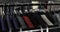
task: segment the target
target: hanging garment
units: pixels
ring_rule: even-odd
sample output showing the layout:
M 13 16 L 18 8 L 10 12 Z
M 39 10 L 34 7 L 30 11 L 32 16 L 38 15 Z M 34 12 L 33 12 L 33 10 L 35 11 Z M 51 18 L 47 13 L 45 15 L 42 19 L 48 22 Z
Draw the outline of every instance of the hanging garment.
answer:
M 54 17 L 52 13 L 52 15 L 50 14 L 46 14 L 47 18 L 54 24 L 53 26 L 56 24 L 57 20 L 55 16 Z
M 15 30 L 18 31 L 20 29 L 17 19 L 16 20 L 15 15 L 13 15 L 12 19 L 14 27 Z
M 2 30 L 2 26 L 1 26 L 1 20 L 2 19 L 1 16 L 2 16 L 2 7 L 0 7 L 0 30 Z M 1 32 L 1 31 L 0 31 Z
M 9 7 L 10 19 L 11 22 L 13 26 L 14 30 L 19 30 L 20 29 L 20 25 L 18 21 L 17 20 L 16 15 L 14 13 L 14 7 Z
M 25 22 L 24 23 L 24 19 L 20 16 L 22 13 L 21 7 L 15 9 L 17 15 L 16 16 L 16 17 L 18 21 L 21 26 L 22 29 L 27 29 L 28 28 Z
M 47 25 L 41 17 L 42 16 L 38 15 L 38 13 L 34 13 L 34 15 L 33 15 L 35 19 L 36 19 L 40 26 L 42 26 L 44 29 L 46 26 Z
M 8 28 L 9 30 L 12 29 L 12 25 L 10 19 L 9 7 L 7 7 L 7 12 L 5 13 L 8 13 L 4 16 L 5 18 L 6 23 L 7 21 Z
M 35 28 L 28 16 L 23 16 L 23 20 L 24 19 L 26 24 L 27 24 L 30 29 Z
M 4 6 L 5 9 L 1 11 L 0 10 L 1 14 L 2 14 L 0 17 L 1 24 L 2 32 L 4 32 L 8 31 L 8 28 L 6 20 L 5 22 L 4 19 L 3 12 L 2 11 L 3 11 L 7 12 L 5 11 L 6 9 Z
M 4 21 L 6 25 L 4 25 L 8 28 L 8 32 L 13 26 L 10 25 L 12 25 L 10 20 L 9 17 L 9 8 L 7 7 L 6 6 L 4 10 L 5 12 L 4 11 L 5 15 L 3 17 L 3 21 Z
M 7 23 L 8 29 L 10 29 L 8 30 L 13 29 L 13 27 L 11 23 L 11 21 L 9 15 L 5 15 L 4 17 L 4 21 L 8 22 Z
M 2 31 L 7 31 L 6 25 L 1 16 L 0 15 L 0 19 Z
M 55 15 L 57 20 L 57 24 L 56 25 L 58 24 L 60 28 L 60 13 L 56 13 Z
M 57 25 L 58 25 L 58 21 L 57 16 L 58 16 L 55 12 L 53 16 L 52 14 L 52 18 L 54 19 L 54 23 L 52 24 Z
M 31 21 L 35 27 L 38 27 L 39 26 L 39 22 L 37 22 L 37 21 L 33 15 L 33 13 L 29 13 L 28 16 L 31 20 Z
M 14 7 L 10 7 L 12 6 L 8 7 L 9 8 L 8 12 L 9 10 L 9 16 L 8 14 L 10 22 L 12 27 L 12 30 L 15 30 L 15 26 L 14 26 L 16 23 L 14 25 L 13 20 L 13 19 Z
M 10 16 L 9 19 L 10 17 L 10 21 L 12 28 L 12 30 L 15 30 L 15 27 L 13 22 L 13 18 L 10 14 Z
M 47 28 L 47 26 L 52 26 L 53 24 L 47 17 L 45 14 L 41 14 L 39 11 L 38 15 L 40 15 L 40 17 L 44 22 Z M 49 23 L 50 23 L 50 24 L 49 25 Z
M 60 21 L 60 13 L 56 13 L 56 18 L 57 16 L 58 21 Z
M 51 23 L 50 21 L 45 15 L 41 15 L 41 16 L 45 22 L 49 25 L 53 25 L 52 21 Z
M 27 29 L 28 28 L 24 21 L 22 17 L 17 15 L 17 18 L 22 27 L 20 28 L 24 29 Z

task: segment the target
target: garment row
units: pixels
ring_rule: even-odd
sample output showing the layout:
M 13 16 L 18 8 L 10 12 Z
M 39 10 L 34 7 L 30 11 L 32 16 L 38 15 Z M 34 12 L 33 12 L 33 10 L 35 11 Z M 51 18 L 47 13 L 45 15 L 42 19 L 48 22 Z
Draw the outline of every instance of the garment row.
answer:
M 1 31 L 11 31 L 9 30 L 19 31 L 21 27 L 24 31 L 25 30 L 38 29 L 40 29 L 42 27 L 43 28 L 50 27 L 59 26 L 59 23 L 60 19 L 59 21 L 60 15 L 59 13 L 49 14 L 51 13 L 41 14 L 39 13 L 41 12 L 37 12 L 31 13 L 33 12 L 21 14 L 20 12 L 16 10 L 17 12 L 16 13 L 18 14 L 15 14 L 14 9 L 14 7 L 9 7 L 11 8 L 7 7 L 6 7 L 3 9 L 4 13 L 4 15 L 2 15 L 3 13 L 0 13 L 1 14 L 0 17 L 0 27 Z M 0 8 L 1 11 L 0 12 L 2 11 Z

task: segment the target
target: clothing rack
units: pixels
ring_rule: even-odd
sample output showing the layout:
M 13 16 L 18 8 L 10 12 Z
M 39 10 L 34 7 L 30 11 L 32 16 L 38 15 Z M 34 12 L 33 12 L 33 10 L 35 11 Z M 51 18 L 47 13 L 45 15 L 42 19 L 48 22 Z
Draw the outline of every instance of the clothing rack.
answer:
M 0 7 L 10 7 L 21 6 L 27 6 L 38 5 L 44 5 L 42 6 L 47 5 L 60 5 L 60 4 L 37 4 L 25 3 L 22 4 L 21 2 L 20 4 L 12 5 L 8 4 L 2 5 L 0 5 Z M 50 13 L 54 14 L 54 12 L 59 13 L 60 13 L 60 11 L 52 11 L 48 12 L 45 13 L 43 12 L 41 13 L 40 11 L 39 13 L 43 14 Z M 48 29 L 51 29 L 60 28 L 60 27 L 53 27 L 49 28 L 48 26 Z M 35 31 L 40 31 L 40 29 L 36 29 L 38 30 L 32 30 Z M 46 28 L 43 28 L 43 30 L 46 30 Z
M 60 27 L 52 27 L 47 29 L 50 29 L 48 30 L 55 29 L 60 28 Z M 36 29 L 34 30 L 25 30 L 28 31 L 41 31 L 41 29 Z M 46 28 L 43 28 L 43 30 L 46 30 Z M 24 31 L 23 30 L 23 32 L 24 32 Z

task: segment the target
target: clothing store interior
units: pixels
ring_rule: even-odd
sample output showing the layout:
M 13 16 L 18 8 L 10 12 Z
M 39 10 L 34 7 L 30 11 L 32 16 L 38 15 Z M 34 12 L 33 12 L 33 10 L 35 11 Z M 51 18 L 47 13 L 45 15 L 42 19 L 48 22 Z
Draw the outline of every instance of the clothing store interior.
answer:
M 60 32 L 60 0 L 0 0 L 0 32 Z

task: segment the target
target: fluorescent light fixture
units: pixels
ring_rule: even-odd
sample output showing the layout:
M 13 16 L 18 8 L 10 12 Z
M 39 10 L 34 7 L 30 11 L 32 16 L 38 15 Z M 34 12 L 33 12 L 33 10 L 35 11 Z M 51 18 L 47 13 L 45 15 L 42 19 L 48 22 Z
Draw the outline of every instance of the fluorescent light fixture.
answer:
M 38 4 L 40 2 L 36 1 L 32 1 L 32 4 Z

